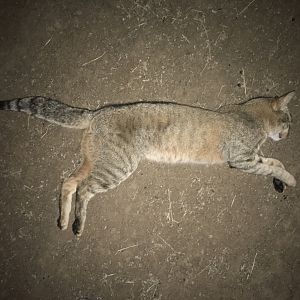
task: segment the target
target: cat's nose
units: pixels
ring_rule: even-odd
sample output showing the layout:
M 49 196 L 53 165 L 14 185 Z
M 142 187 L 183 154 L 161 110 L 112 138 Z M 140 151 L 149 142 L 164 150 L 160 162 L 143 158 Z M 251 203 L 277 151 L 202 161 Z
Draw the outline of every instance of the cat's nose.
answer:
M 284 139 L 288 137 L 289 131 L 287 131 L 285 132 L 279 133 L 279 137 L 280 139 Z

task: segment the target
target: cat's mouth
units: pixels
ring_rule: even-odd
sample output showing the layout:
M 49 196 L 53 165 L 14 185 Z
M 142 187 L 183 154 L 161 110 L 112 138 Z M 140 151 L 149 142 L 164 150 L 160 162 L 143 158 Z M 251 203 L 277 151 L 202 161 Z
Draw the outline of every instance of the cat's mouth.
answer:
M 282 132 L 278 134 L 280 140 L 281 139 L 286 139 L 288 137 L 289 133 L 289 131 L 285 131 L 283 132 Z
M 277 141 L 284 139 L 286 139 L 288 137 L 289 131 L 285 131 L 283 132 L 277 133 L 273 133 L 269 134 L 269 136 L 272 140 Z

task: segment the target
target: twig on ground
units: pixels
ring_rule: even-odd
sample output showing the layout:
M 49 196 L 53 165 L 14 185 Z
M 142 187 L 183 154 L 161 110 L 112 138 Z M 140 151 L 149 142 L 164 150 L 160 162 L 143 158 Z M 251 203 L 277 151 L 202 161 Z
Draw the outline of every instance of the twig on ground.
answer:
M 231 203 L 231 207 L 232 207 L 236 198 L 236 195 L 234 195 L 234 196 Z
M 146 290 L 146 294 L 147 293 L 154 287 L 155 287 L 155 292 L 157 289 L 157 287 L 159 283 L 159 281 L 155 282 Z
M 166 245 L 175 253 L 180 253 L 176 251 L 170 244 L 165 241 L 165 239 L 164 239 L 159 235 L 157 233 L 157 237 L 161 239 L 165 245 Z
M 81 67 L 82 65 L 82 67 L 87 65 L 98 60 L 103 57 L 106 53 L 106 50 L 103 54 L 98 57 L 87 62 L 82 64 Z
M 257 251 L 256 253 L 253 260 L 252 266 L 250 272 L 247 276 L 247 281 L 249 279 L 252 274 L 255 264 L 257 255 Z
M 208 55 L 209 62 L 212 58 L 211 53 L 211 46 L 208 34 L 208 31 L 205 25 L 205 17 L 203 14 L 203 20 L 200 19 L 201 24 L 204 30 L 206 37 L 206 41 L 208 49 L 209 54 Z
M 42 47 L 42 49 L 46 47 L 50 42 L 52 40 L 52 36 Z
M 205 16 L 203 12 L 201 11 L 197 11 L 202 13 L 202 19 L 194 18 L 195 21 L 199 21 L 200 22 L 205 34 L 206 38 L 206 42 L 208 50 L 208 53 L 204 67 L 200 73 L 202 76 L 202 74 L 207 67 L 210 62 L 211 62 L 212 58 L 211 50 L 211 46 L 209 38 L 208 31 L 205 25 Z
M 229 208 L 226 207 L 220 211 L 217 216 L 217 219 L 219 219 L 219 217 Z
M 276 223 L 274 227 L 277 227 L 279 223 L 283 220 L 283 217 L 281 217 Z
M 23 187 L 29 190 L 32 190 L 33 188 L 26 185 L 22 185 L 25 186 Z
M 182 207 L 184 210 L 184 212 L 182 216 L 180 221 L 179 222 L 179 223 L 182 222 L 187 213 L 187 209 L 185 204 L 184 204 L 182 199 L 184 194 L 184 192 L 183 190 L 180 194 L 180 200 L 179 200 L 181 203 Z
M 46 129 L 45 133 L 43 135 L 42 133 L 41 139 L 45 138 L 44 137 L 48 132 L 48 131 L 52 124 L 49 124 Z
M 169 209 L 168 207 L 169 212 L 167 214 L 167 218 L 170 223 L 171 221 L 171 225 L 172 227 L 174 223 L 178 223 L 176 224 L 180 223 L 174 219 L 172 207 L 171 197 L 171 193 L 169 189 L 168 190 L 168 191 Z
M 103 277 L 100 281 L 106 280 L 108 277 L 111 277 L 115 275 L 114 273 L 110 274 L 106 274 L 106 272 Z
M 221 95 L 222 90 L 226 85 L 222 85 L 220 88 L 219 92 L 217 96 L 219 99 L 220 93 Z
M 132 198 L 132 201 L 134 201 L 138 193 L 138 191 L 137 189 Z
M 183 34 L 182 35 L 183 39 L 190 44 L 190 42 L 188 38 Z
M 29 129 L 30 125 L 30 120 L 31 116 L 29 115 L 28 114 L 27 123 L 27 129 Z
M 211 263 L 209 263 L 209 264 L 205 266 L 205 267 L 201 269 L 201 271 L 196 274 L 199 275 L 204 272 L 207 268 L 209 268 Z
M 203 68 L 200 73 L 201 76 L 202 74 L 208 65 L 209 64 L 209 60 L 206 60 L 206 62 Z
M 246 83 L 245 72 L 243 68 L 242 69 L 241 76 L 243 80 L 243 85 L 242 85 L 244 89 L 245 96 L 247 96 L 247 88 Z
M 255 2 L 255 0 L 253 0 L 247 4 L 244 8 L 245 9 L 242 9 L 238 14 L 237 12 L 237 16 L 238 16 L 244 13 L 249 7 L 249 6 Z
M 120 249 L 116 251 L 115 255 L 117 255 L 117 254 L 122 252 L 131 248 L 137 247 L 141 244 L 137 244 L 133 245 L 126 247 Z

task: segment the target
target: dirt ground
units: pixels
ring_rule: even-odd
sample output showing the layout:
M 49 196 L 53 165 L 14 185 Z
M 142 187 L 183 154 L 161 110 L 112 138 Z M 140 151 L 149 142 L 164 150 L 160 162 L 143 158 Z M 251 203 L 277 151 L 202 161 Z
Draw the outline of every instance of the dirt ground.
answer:
M 79 299 L 83 300 L 132 299 L 300 299 L 299 185 L 279 195 L 273 188 L 272 179 L 246 174 L 221 166 L 166 165 L 147 162 L 142 163 L 135 174 L 117 188 L 94 198 L 89 205 L 87 223 L 82 238 L 76 239 L 70 229 L 61 233 L 56 225 L 58 214 L 58 199 L 62 180 L 67 177 L 78 164 L 81 132 L 63 128 L 18 113 L 0 112 L 0 187 L 0 299 Z M 300 96 L 300 5 L 298 0 L 282 1 L 210 1 L 174 1 L 160 0 L 100 1 L 0 1 L 0 99 L 34 95 L 43 95 L 59 99 L 72 105 L 95 108 L 104 104 L 129 102 L 142 100 L 165 100 L 191 104 L 213 109 L 227 103 L 235 103 L 257 96 L 276 96 L 295 89 Z M 294 100 L 289 107 L 294 119 L 289 139 L 278 143 L 268 142 L 262 148 L 264 155 L 280 159 L 299 182 L 300 113 L 299 100 Z

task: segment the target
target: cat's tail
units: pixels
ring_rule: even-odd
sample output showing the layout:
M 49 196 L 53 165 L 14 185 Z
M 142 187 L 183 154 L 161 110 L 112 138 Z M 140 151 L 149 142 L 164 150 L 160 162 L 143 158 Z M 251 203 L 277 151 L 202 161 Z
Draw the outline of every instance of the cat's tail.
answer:
M 91 119 L 93 115 L 93 111 L 86 109 L 82 108 L 78 108 L 70 106 L 59 101 L 48 98 L 38 96 L 40 97 L 32 97 L 18 98 L 10 100 L 4 101 L 0 101 L 0 110 L 21 111 L 35 116 L 38 118 L 66 127 L 78 129 L 83 129 L 88 127 L 90 123 Z

